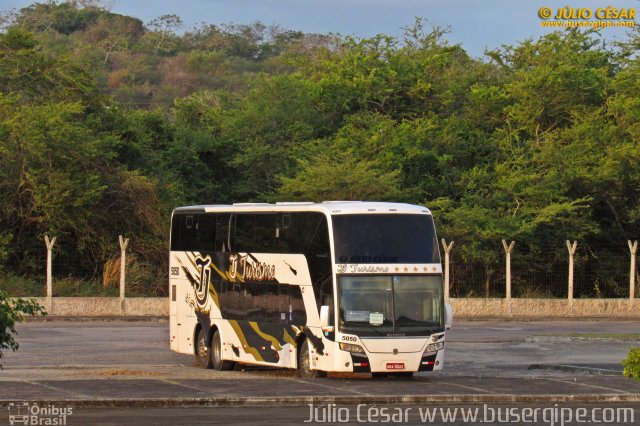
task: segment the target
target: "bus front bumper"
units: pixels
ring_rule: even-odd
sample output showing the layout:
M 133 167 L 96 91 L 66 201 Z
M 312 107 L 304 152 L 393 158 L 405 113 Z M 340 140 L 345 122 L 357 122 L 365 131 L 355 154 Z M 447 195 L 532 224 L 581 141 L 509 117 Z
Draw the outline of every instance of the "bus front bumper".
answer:
M 420 352 L 412 353 L 401 353 L 397 354 L 389 353 L 371 353 L 367 354 L 342 352 L 337 363 L 335 371 L 353 372 L 360 373 L 396 373 L 426 371 L 435 371 L 443 369 L 444 349 L 435 352 L 431 353 L 424 353 Z

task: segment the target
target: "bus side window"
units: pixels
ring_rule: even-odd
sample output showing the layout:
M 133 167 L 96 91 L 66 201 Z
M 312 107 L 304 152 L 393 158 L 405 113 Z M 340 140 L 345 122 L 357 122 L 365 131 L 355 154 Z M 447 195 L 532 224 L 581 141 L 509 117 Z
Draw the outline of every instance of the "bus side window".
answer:
M 278 322 L 280 319 L 280 314 L 284 306 L 281 302 L 281 298 L 279 294 L 279 284 L 273 283 L 249 283 L 244 285 L 251 289 L 250 290 L 253 295 L 252 316 L 249 320 L 265 322 Z
M 235 252 L 258 252 L 269 253 L 276 252 L 277 241 L 276 234 L 276 229 L 278 216 L 275 214 L 235 214 L 231 222 L 231 250 Z
M 332 294 L 332 272 L 329 242 L 328 226 L 326 216 L 319 213 L 303 212 L 305 213 L 297 213 L 292 215 L 292 224 L 291 228 L 295 236 L 291 251 L 304 254 L 308 264 L 313 291 L 318 308 L 324 304 L 322 293 Z M 323 285 L 327 285 L 328 290 L 322 289 Z M 324 284 L 327 279 L 328 283 Z
M 214 246 L 216 237 L 215 234 L 216 230 L 215 221 L 215 216 L 211 214 L 201 214 L 196 216 L 195 229 L 195 250 L 201 252 L 210 252 L 215 250 Z
M 220 251 L 224 252 L 229 250 L 228 246 L 228 239 L 229 225 L 231 214 L 215 214 L 215 240 L 213 246 L 215 251 Z
M 289 301 L 288 311 L 289 317 L 289 323 L 295 325 L 306 325 L 307 320 L 305 308 L 300 287 L 297 285 L 285 285 L 288 289 Z
M 209 252 L 216 250 L 215 246 L 217 233 L 216 220 L 217 215 L 213 214 L 197 213 L 199 214 L 174 214 L 172 222 L 171 250 L 176 251 L 186 251 Z
M 172 219 L 171 230 L 171 244 L 170 251 L 177 251 L 181 250 L 181 224 L 180 224 L 182 216 L 175 214 Z
M 176 251 L 189 251 L 194 250 L 196 235 L 196 231 L 194 225 L 194 215 L 175 214 L 173 218 L 172 229 L 171 250 Z

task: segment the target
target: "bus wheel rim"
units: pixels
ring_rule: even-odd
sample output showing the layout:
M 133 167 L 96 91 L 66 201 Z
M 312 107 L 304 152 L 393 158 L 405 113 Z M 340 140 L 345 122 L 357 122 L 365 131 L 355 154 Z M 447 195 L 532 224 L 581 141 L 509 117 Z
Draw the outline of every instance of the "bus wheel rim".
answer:
M 311 366 L 310 357 L 311 355 L 309 350 L 308 343 L 305 342 L 306 353 L 303 352 L 302 363 L 303 372 L 308 373 L 311 371 Z
M 213 350 L 214 362 L 216 366 L 220 364 L 221 360 L 221 347 L 219 337 L 215 339 L 214 340 L 214 346 Z
M 208 355 L 208 351 L 204 337 L 204 336 L 201 332 L 198 342 L 198 355 L 200 359 L 204 361 L 206 360 Z

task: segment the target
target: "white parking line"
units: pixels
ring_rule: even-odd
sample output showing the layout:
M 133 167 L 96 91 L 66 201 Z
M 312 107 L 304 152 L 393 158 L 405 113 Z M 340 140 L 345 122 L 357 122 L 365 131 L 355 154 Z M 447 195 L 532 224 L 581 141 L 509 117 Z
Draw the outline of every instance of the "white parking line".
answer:
M 335 391 L 337 387 L 333 386 L 325 385 L 321 384 L 316 381 L 305 381 L 301 379 L 291 378 L 284 378 L 284 379 L 296 382 L 297 383 L 312 384 L 310 385 L 318 386 L 324 388 L 330 389 Z M 350 389 L 346 389 L 342 388 L 344 389 L 339 389 L 341 390 L 364 396 L 374 396 L 371 394 L 357 391 Z
M 577 385 L 591 388 L 600 389 L 618 392 L 620 393 L 629 394 L 629 392 L 624 390 L 607 387 L 582 383 L 575 381 L 574 382 L 566 380 L 546 378 L 541 379 L 556 382 L 572 385 Z
M 90 398 L 90 396 L 86 394 L 80 393 L 75 392 L 67 389 L 54 386 L 46 384 L 46 383 L 27 380 L 23 381 L 32 385 L 33 385 L 42 387 L 59 392 L 63 392 L 77 397 Z
M 457 384 L 451 383 L 443 383 L 443 384 L 451 386 L 463 388 L 473 390 L 484 393 L 493 394 L 495 394 L 496 393 L 485 389 L 482 389 L 474 387 Z
M 495 394 L 495 392 L 488 390 L 474 387 L 470 386 L 462 385 L 454 383 L 444 381 L 439 384 L 441 384 L 445 386 L 451 386 L 472 390 L 483 393 L 491 394 Z M 413 379 L 416 380 L 429 381 L 428 379 L 418 378 Z
M 181 383 L 171 379 L 154 379 L 156 380 L 167 383 L 172 385 L 179 386 L 189 389 L 208 393 L 211 393 L 211 389 L 204 388 L 187 384 Z

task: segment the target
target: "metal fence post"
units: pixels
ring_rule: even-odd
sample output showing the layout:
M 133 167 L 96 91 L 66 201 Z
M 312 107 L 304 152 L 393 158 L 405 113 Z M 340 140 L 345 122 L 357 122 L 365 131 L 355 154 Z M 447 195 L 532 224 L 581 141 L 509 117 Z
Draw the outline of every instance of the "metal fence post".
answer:
M 511 254 L 515 245 L 515 241 L 511 241 L 511 242 L 508 246 L 505 239 L 502 240 L 503 247 L 505 251 L 506 257 L 506 296 L 508 315 L 511 315 L 511 269 L 510 260 Z
M 574 255 L 576 251 L 577 245 L 577 240 L 572 243 L 568 240 L 566 240 L 566 244 L 569 252 L 569 266 L 568 289 L 568 299 L 569 303 L 570 313 L 573 314 L 573 304 L 574 282 Z
M 637 240 L 632 243 L 632 241 L 628 240 L 628 244 L 630 251 L 630 272 L 629 295 L 629 309 L 633 309 L 634 302 L 635 296 L 635 284 L 636 270 L 636 254 L 637 250 L 638 242 Z
M 125 283 L 126 261 L 126 249 L 129 243 L 129 239 L 124 239 L 122 235 L 119 235 L 119 242 L 121 250 L 121 254 L 120 277 L 120 298 L 121 308 L 124 309 L 125 289 Z
M 51 314 L 52 312 L 52 250 L 54 246 L 56 241 L 56 237 L 50 238 L 46 234 L 44 238 L 47 250 L 47 255 L 46 278 L 46 284 L 47 312 Z
M 450 297 L 450 283 L 449 279 L 450 269 L 450 253 L 453 248 L 455 244 L 455 241 L 451 241 L 448 245 L 443 237 L 441 240 L 445 254 L 445 260 L 444 283 L 444 294 L 445 302 L 449 303 L 448 302 Z

